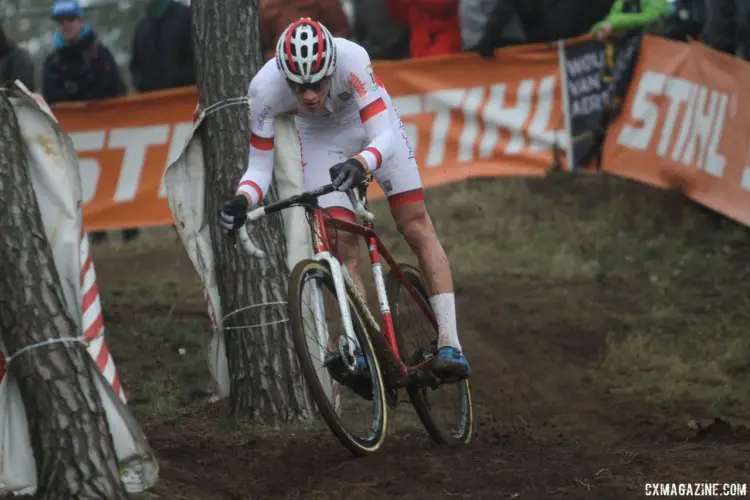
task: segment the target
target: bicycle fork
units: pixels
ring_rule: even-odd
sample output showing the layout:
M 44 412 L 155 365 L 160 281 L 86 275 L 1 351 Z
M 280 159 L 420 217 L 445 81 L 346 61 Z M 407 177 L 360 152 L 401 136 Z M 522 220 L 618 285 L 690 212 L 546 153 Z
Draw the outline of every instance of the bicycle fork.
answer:
M 351 280 L 347 269 L 338 260 L 333 257 L 329 251 L 321 251 L 314 256 L 315 260 L 326 262 L 329 266 L 333 279 L 342 319 L 344 325 L 345 335 L 338 338 L 338 346 L 339 352 L 343 354 L 344 362 L 348 369 L 353 372 L 357 367 L 355 354 L 355 350 L 358 345 L 351 317 L 351 312 L 347 297 L 345 279 Z M 324 307 L 321 294 L 316 292 L 314 299 L 316 303 L 316 326 L 319 332 L 324 332 L 327 336 L 327 326 L 325 322 Z
M 354 327 L 351 318 L 351 310 L 347 298 L 346 287 L 348 282 L 354 292 L 359 294 L 359 290 L 353 280 L 346 266 L 342 264 L 327 251 L 321 251 L 315 255 L 315 260 L 328 262 L 334 281 L 335 289 L 344 325 L 345 337 L 339 337 L 339 352 L 346 355 L 344 361 L 348 369 L 354 372 L 357 367 L 355 356 L 356 347 L 360 347 L 354 331 Z M 394 332 L 382 269 L 377 253 L 376 242 L 372 241 L 370 246 L 373 268 L 373 275 L 381 313 L 386 330 L 386 340 L 399 361 L 398 354 L 396 349 Z M 377 322 L 372 316 L 364 299 L 360 294 L 359 298 L 363 305 L 364 320 L 369 323 L 369 327 L 377 334 L 381 332 Z M 317 310 L 323 311 L 322 297 L 315 297 L 318 303 Z M 405 375 L 406 367 L 402 365 L 402 375 Z M 319 331 L 325 331 L 324 325 Z

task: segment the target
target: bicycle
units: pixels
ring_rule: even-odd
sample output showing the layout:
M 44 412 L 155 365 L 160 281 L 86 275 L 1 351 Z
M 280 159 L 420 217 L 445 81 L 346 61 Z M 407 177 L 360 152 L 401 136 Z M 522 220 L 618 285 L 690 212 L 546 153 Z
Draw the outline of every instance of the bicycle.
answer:
M 396 262 L 375 233 L 372 214 L 367 209 L 366 189 L 372 178 L 370 174 L 363 184 L 346 191 L 358 217 L 364 219 L 363 224 L 332 218 L 317 203 L 318 198 L 336 190 L 331 184 L 263 206 L 249 210 L 247 220 L 253 222 L 273 213 L 295 206 L 304 206 L 312 237 L 314 257 L 297 262 L 289 277 L 287 305 L 294 347 L 309 390 L 324 420 L 341 443 L 355 456 L 362 456 L 376 452 L 385 441 L 388 407 L 394 408 L 399 404 L 398 390 L 405 389 L 421 423 L 433 440 L 440 444 L 468 444 L 472 435 L 473 417 L 469 379 L 441 380 L 430 370 L 437 357 L 437 321 L 429 303 L 426 286 L 418 270 L 410 265 Z M 315 314 L 313 341 L 317 342 L 313 349 L 326 359 L 337 358 L 340 378 L 333 377 L 331 367 L 327 366 L 328 375 L 335 380 L 363 380 L 373 389 L 370 400 L 368 385 L 364 389 L 349 387 L 359 394 L 358 402 L 370 401 L 372 412 L 369 428 L 361 435 L 352 431 L 342 417 L 339 382 L 323 383 L 314 367 L 309 339 L 304 334 L 305 319 L 310 315 L 303 310 L 302 300 L 308 296 L 312 299 L 311 313 Z M 375 319 L 346 268 L 331 247 L 328 234 L 329 228 L 359 235 L 366 240 L 381 313 L 382 329 Z M 424 318 L 431 338 L 420 341 L 415 349 L 407 350 L 400 331 L 406 319 L 420 316 L 419 312 L 411 315 L 401 315 L 403 304 L 397 300 L 404 289 L 415 302 Z M 455 385 L 458 392 L 456 407 L 458 417 L 449 430 L 443 429 L 432 412 L 427 392 L 429 388 L 435 390 L 447 384 Z M 344 331 L 335 342 L 329 334 L 327 323 L 316 315 L 325 312 L 325 303 L 321 296 L 326 289 L 338 304 Z M 240 242 L 247 254 L 263 259 L 264 253 L 252 244 L 246 225 L 237 230 Z M 381 255 L 390 267 L 387 277 L 383 278 Z M 365 356 L 365 367 L 357 365 L 357 355 Z M 318 284 L 307 290 L 306 286 L 314 281 Z

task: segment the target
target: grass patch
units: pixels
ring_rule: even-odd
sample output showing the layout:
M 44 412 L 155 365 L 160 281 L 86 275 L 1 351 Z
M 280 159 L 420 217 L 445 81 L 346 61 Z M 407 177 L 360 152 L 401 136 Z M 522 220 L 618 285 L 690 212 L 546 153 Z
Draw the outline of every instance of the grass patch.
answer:
M 210 327 L 203 300 L 202 286 L 189 260 L 172 229 L 145 230 L 137 243 L 94 246 L 93 250 L 105 323 L 107 341 L 113 354 L 131 408 L 139 419 L 168 417 L 187 405 L 206 400 L 214 389 L 208 369 L 206 351 L 210 335 Z
M 747 420 L 746 411 L 750 389 L 750 364 L 746 355 L 750 346 L 744 327 L 750 319 L 747 314 L 694 314 L 676 307 L 654 309 L 650 317 L 652 325 L 643 325 L 644 329 L 626 336 L 612 335 L 608 338 L 606 351 L 599 370 L 600 381 L 614 392 L 641 396 L 652 402 L 663 404 L 682 402 L 705 406 L 708 412 L 728 418 Z

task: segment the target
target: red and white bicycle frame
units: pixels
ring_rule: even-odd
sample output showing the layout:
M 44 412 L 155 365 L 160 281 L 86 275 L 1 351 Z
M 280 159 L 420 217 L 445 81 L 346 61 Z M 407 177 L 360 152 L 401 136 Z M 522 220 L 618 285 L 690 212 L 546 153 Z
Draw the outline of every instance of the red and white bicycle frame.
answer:
M 409 291 L 432 324 L 437 329 L 436 319 L 429 305 L 422 296 L 405 277 L 395 261 L 375 233 L 373 224 L 374 216 L 366 210 L 363 203 L 350 190 L 348 193 L 357 213 L 365 222 L 361 224 L 339 219 L 330 219 L 320 207 L 311 208 L 305 207 L 310 219 L 314 255 L 313 259 L 327 263 L 332 275 L 346 335 L 339 337 L 339 348 L 345 362 L 350 370 L 354 370 L 356 361 L 354 354 L 359 345 L 354 332 L 346 290 L 347 283 L 356 294 L 360 293 L 348 270 L 332 252 L 329 243 L 326 226 L 335 226 L 336 230 L 356 234 L 363 237 L 367 242 L 376 290 L 384 329 L 383 333 L 399 366 L 402 376 L 407 376 L 409 371 L 401 358 L 397 343 L 380 259 L 381 255 Z M 316 326 L 319 336 L 328 337 L 322 298 L 320 294 L 316 292 Z M 253 245 L 244 226 L 239 231 L 240 242 L 249 254 L 262 258 L 265 254 Z M 266 216 L 266 207 L 261 206 L 248 212 L 248 221 L 254 221 Z M 381 334 L 379 324 L 371 315 L 368 308 L 364 308 L 365 320 Z M 320 338 L 320 346 L 327 345 L 327 340 Z M 362 303 L 367 304 L 363 298 Z

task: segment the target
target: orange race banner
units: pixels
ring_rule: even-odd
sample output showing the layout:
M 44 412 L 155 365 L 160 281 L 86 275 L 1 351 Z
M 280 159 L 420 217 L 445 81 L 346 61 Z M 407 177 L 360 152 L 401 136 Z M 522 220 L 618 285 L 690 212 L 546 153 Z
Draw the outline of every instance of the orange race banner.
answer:
M 78 155 L 83 195 L 83 206 L 84 223 L 88 231 L 119 228 L 142 227 L 172 224 L 172 216 L 166 197 L 166 191 L 162 182 L 164 170 L 181 152 L 192 131 L 192 121 L 198 95 L 193 87 L 175 90 L 107 100 L 60 104 L 51 107 L 61 126 L 71 138 Z
M 565 137 L 558 52 L 555 46 L 530 45 L 498 51 L 494 60 L 486 61 L 473 54 L 458 54 L 427 59 L 392 62 L 376 62 L 372 65 L 395 102 L 420 167 L 423 184 L 427 187 L 476 176 L 541 175 L 554 163 L 553 147 L 564 148 Z M 63 129 L 70 135 L 79 156 L 84 196 L 84 220 L 88 231 L 173 224 L 162 180 L 164 170 L 180 154 L 191 131 L 197 96 L 194 87 L 102 101 L 57 105 L 52 108 Z M 374 200 L 383 194 L 373 183 L 371 196 Z
M 750 87 L 750 64 L 697 43 L 686 44 L 655 37 L 646 37 L 624 108 L 607 132 L 602 170 L 662 188 L 679 189 L 692 199 L 741 223 L 750 226 Z
M 600 76 L 605 63 L 603 46 L 586 37 L 549 44 L 537 44 L 499 49 L 491 61 L 468 53 L 402 61 L 376 61 L 373 65 L 396 105 L 418 162 L 423 184 L 428 187 L 472 177 L 544 175 L 555 164 L 568 169 L 577 168 L 583 151 L 598 147 L 592 132 L 602 120 L 605 89 Z M 639 44 L 639 54 L 625 101 L 617 118 L 607 124 L 601 166 L 602 170 L 664 188 L 680 187 L 687 196 L 744 224 L 750 225 L 750 99 L 741 82 L 750 81 L 750 64 L 698 44 L 688 44 L 646 35 Z M 195 87 L 101 101 L 57 105 L 52 108 L 63 129 L 70 135 L 79 156 L 84 196 L 84 221 L 89 231 L 173 224 L 162 180 L 166 166 L 178 157 L 191 133 L 197 95 Z M 383 194 L 374 182 L 371 197 L 375 200 Z

